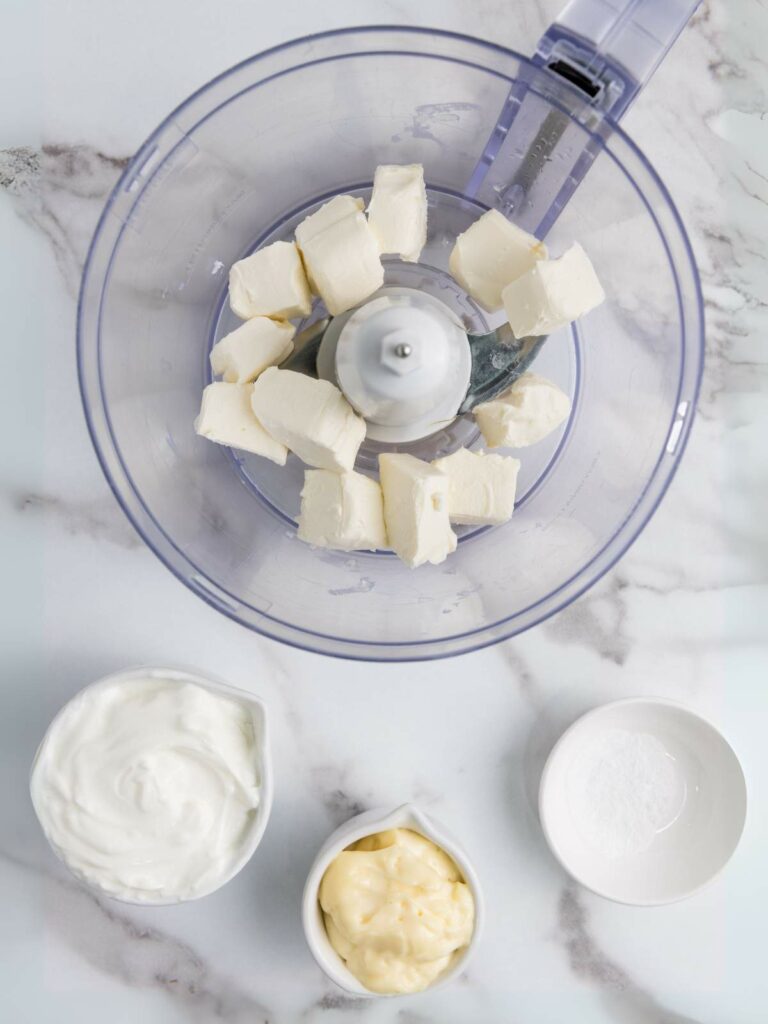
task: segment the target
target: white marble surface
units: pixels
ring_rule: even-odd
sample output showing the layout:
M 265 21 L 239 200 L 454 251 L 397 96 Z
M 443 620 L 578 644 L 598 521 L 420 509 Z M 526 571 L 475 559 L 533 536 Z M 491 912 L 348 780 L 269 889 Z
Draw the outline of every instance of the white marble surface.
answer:
M 325 5 L 230 0 L 226 5 L 140 0 L 132 4 L 11 0 L 3 9 L 0 128 L 0 293 L 5 322 L 1 517 L 4 567 L 2 764 L 3 828 L 0 843 L 2 1017 L 7 1021 L 232 1022 L 349 1021 L 647 1024 L 763 1024 L 768 1010 L 766 841 L 768 837 L 767 551 L 766 254 L 768 171 L 764 6 L 757 0 L 705 4 L 625 123 L 664 177 L 687 222 L 702 272 L 708 311 L 708 362 L 699 415 L 680 474 L 650 527 L 615 570 L 575 606 L 515 641 L 451 662 L 395 667 L 334 663 L 264 641 L 215 613 L 181 586 L 141 544 L 109 494 L 86 435 L 75 379 L 74 300 L 87 239 L 120 166 L 167 111 L 211 75 L 254 52 L 299 34 L 352 23 L 425 23 L 487 36 L 529 52 L 559 0 L 422 0 L 335 0 Z M 277 780 L 275 809 L 265 840 L 248 868 L 219 894 L 177 909 L 135 910 L 95 899 L 72 882 L 47 849 L 28 800 L 26 772 L 50 715 L 81 685 L 115 668 L 142 661 L 190 664 L 260 692 L 272 710 Z M 544 847 L 530 798 L 541 762 L 558 730 L 582 709 L 617 696 L 656 693 L 673 697 L 716 719 L 741 756 L 750 784 L 750 815 L 743 841 L 726 873 L 702 893 L 677 905 L 647 911 L 612 905 L 571 885 Z M 484 881 L 490 918 L 478 957 L 461 980 L 441 992 L 393 1002 L 349 1002 L 325 980 L 304 946 L 299 921 L 300 890 L 314 851 L 331 828 L 357 808 L 416 799 L 462 836 Z

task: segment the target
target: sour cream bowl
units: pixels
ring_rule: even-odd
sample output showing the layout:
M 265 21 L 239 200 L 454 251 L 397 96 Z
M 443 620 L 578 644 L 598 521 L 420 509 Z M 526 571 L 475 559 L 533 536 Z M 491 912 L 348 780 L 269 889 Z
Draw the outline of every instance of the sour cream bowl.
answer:
M 248 862 L 262 839 L 271 811 L 273 788 L 270 746 L 265 704 L 257 697 L 218 680 L 189 671 L 159 667 L 141 667 L 116 673 L 85 687 L 60 709 L 49 725 L 33 761 L 29 785 L 33 806 L 51 848 L 74 876 L 97 894 L 135 905 L 170 905 L 209 895 L 234 877 Z

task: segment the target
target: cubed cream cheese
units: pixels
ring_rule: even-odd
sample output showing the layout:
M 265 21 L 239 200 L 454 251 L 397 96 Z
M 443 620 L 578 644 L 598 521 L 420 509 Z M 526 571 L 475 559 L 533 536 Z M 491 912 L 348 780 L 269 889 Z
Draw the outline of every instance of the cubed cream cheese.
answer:
M 214 382 L 204 389 L 200 413 L 195 422 L 195 429 L 198 434 L 217 443 L 261 455 L 280 465 L 284 465 L 287 458 L 287 448 L 268 433 L 255 416 L 251 404 L 253 385 L 221 382 Z
M 503 308 L 502 291 L 508 284 L 527 272 L 539 261 L 547 257 L 547 249 L 543 243 L 508 220 L 498 210 L 489 210 L 457 238 L 449 260 L 450 272 L 463 288 L 486 310 L 493 312 Z
M 279 241 L 265 247 L 232 265 L 229 276 L 229 293 L 230 305 L 234 313 L 242 319 L 262 316 L 285 319 L 308 315 L 311 310 L 311 294 L 299 251 L 294 243 Z
M 301 250 L 305 243 L 327 228 L 348 216 L 353 215 L 363 210 L 365 205 L 363 199 L 344 194 L 336 196 L 324 204 L 316 211 L 304 219 L 297 227 L 295 233 L 296 243 Z
M 412 569 L 426 562 L 439 565 L 456 549 L 457 539 L 450 526 L 448 507 L 448 495 L 449 479 L 444 473 L 410 455 L 390 453 L 379 455 L 380 478 L 383 495 L 385 524 L 390 547 Z
M 358 210 L 339 219 L 305 239 L 300 246 L 307 272 L 317 293 L 321 296 L 330 314 L 335 316 L 361 303 L 383 285 L 384 275 L 377 241 L 364 214 Z
M 286 446 L 308 465 L 338 472 L 352 469 L 366 430 L 365 421 L 357 415 L 337 387 L 325 380 L 312 378 L 298 372 L 270 367 L 253 384 L 252 407 L 257 419 L 273 437 Z
M 301 496 L 301 508 L 298 523 L 298 537 L 307 543 L 320 547 L 342 550 L 373 550 L 386 548 L 387 541 L 384 523 L 382 493 L 379 483 L 357 472 L 339 473 L 321 469 L 306 471 Z
M 576 243 L 558 259 L 540 261 L 523 275 L 504 287 L 502 298 L 507 317 L 516 338 L 546 335 L 564 326 L 590 311 L 603 302 L 605 295 L 590 260 L 581 246 Z
M 267 317 L 255 317 L 247 321 L 219 341 L 211 351 L 210 360 L 214 374 L 222 376 L 226 383 L 244 383 L 251 382 L 268 367 L 280 363 L 292 353 L 295 328 L 290 323 L 271 319 Z
M 570 413 L 571 403 L 569 398 L 555 383 L 529 372 L 524 374 L 506 391 L 492 401 L 478 405 L 474 410 L 475 417 L 488 447 L 525 447 L 533 444 L 544 438 L 563 423 Z
M 306 243 L 326 228 L 331 226 L 346 217 L 362 211 L 365 205 L 363 199 L 345 194 L 336 196 L 324 204 L 316 211 L 304 219 L 297 227 L 295 233 L 296 244 L 301 252 Z M 320 294 L 318 288 L 305 262 L 305 269 L 311 290 L 316 294 Z
M 368 222 L 377 239 L 381 253 L 396 254 L 407 262 L 417 262 L 426 242 L 427 232 L 427 198 L 422 164 L 405 165 L 381 165 L 376 168 L 372 195 L 368 210 Z
M 446 474 L 449 480 L 448 499 L 449 518 L 453 522 L 469 525 L 496 525 L 506 522 L 513 514 L 517 478 L 521 462 L 511 457 L 472 452 L 463 447 L 450 455 L 433 461 L 432 466 Z

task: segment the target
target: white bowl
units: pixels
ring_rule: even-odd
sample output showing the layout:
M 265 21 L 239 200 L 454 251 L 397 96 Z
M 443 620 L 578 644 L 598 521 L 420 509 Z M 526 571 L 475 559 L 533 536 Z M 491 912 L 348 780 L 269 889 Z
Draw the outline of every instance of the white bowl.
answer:
M 354 842 L 372 834 L 391 829 L 401 828 L 413 830 L 430 840 L 443 850 L 454 860 L 473 896 L 475 913 L 473 934 L 469 944 L 456 955 L 450 967 L 431 985 L 423 991 L 430 991 L 445 984 L 464 968 L 475 949 L 480 936 L 484 914 L 483 900 L 477 875 L 465 851 L 444 827 L 412 804 L 405 804 L 389 812 L 384 809 L 369 810 L 348 820 L 329 836 L 319 851 L 308 875 L 303 894 L 302 917 L 306 940 L 317 963 L 331 980 L 344 990 L 358 997 L 392 997 L 384 994 L 370 991 L 359 982 L 333 948 L 327 935 L 318 898 L 318 891 L 325 871 L 337 855 Z
M 617 902 L 649 906 L 673 902 L 692 894 L 718 875 L 736 849 L 745 823 L 747 800 L 745 779 L 737 757 L 722 735 L 707 721 L 678 704 L 660 699 L 632 698 L 598 707 L 577 720 L 557 741 L 545 765 L 539 789 L 539 813 L 544 834 L 556 858 L 575 879 L 595 893 Z
M 50 722 L 33 760 L 30 776 L 54 726 L 71 702 L 84 693 L 119 682 L 126 682 L 134 679 L 151 677 L 195 684 L 215 693 L 220 693 L 249 707 L 253 717 L 259 761 L 260 797 L 254 820 L 240 856 L 229 872 L 214 885 L 185 899 L 132 900 L 106 891 L 71 868 L 57 847 L 43 830 L 54 853 L 79 881 L 99 896 L 138 906 L 167 906 L 198 899 L 211 894 L 231 880 L 249 861 L 262 839 L 271 812 L 273 797 L 273 784 L 270 743 L 265 705 L 260 698 L 212 677 L 200 675 L 189 670 L 157 667 L 136 667 L 112 674 L 84 687 L 61 708 Z

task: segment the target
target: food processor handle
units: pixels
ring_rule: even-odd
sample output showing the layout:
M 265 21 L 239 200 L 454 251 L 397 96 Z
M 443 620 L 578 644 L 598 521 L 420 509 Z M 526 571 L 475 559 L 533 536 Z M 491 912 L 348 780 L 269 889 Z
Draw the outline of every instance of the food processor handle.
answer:
M 701 0 L 572 0 L 540 39 L 530 65 L 522 67 L 466 190 L 471 197 L 490 190 L 498 196 L 495 206 L 522 227 L 543 239 L 590 168 L 609 133 L 650 78 L 698 6 Z
M 615 121 L 621 116 L 657 68 L 702 0 L 571 0 L 539 42 L 534 61 L 568 78 L 573 71 L 588 84 L 597 87 L 620 79 L 625 88 L 614 96 L 614 106 L 610 106 L 610 114 Z

